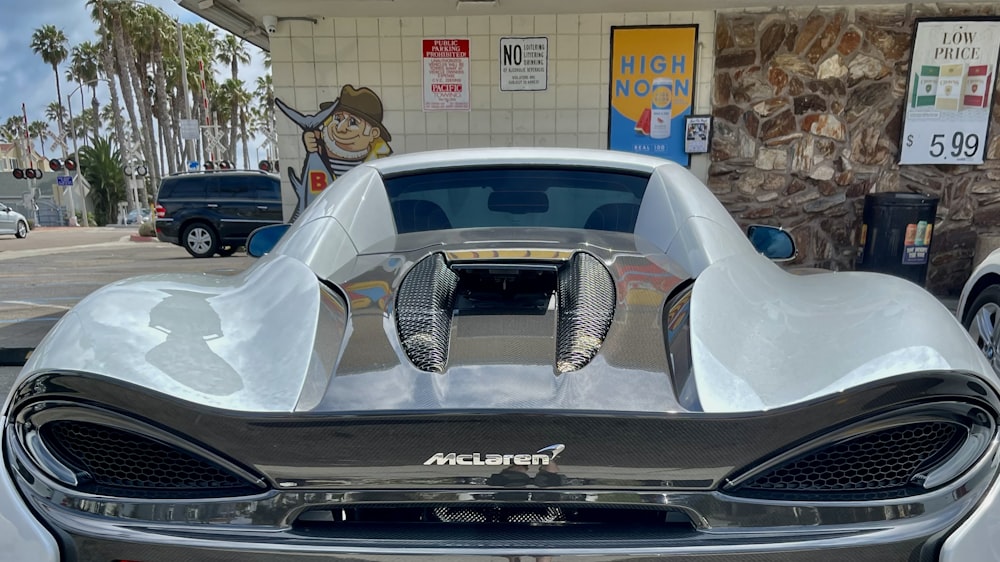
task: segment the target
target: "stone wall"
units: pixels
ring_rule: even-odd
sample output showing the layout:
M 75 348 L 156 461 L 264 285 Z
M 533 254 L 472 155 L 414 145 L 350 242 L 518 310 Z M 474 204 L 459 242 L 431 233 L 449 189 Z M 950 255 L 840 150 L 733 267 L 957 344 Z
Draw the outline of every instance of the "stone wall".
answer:
M 947 4 L 840 8 L 754 13 L 719 12 L 716 24 L 716 61 L 713 88 L 714 135 L 708 185 L 742 224 L 758 223 L 777 224 L 792 230 L 800 251 L 799 263 L 840 270 L 853 270 L 865 193 L 889 191 L 916 191 L 940 196 L 927 288 L 937 293 L 957 293 L 970 273 L 978 234 L 1000 234 L 1000 95 L 995 94 L 986 165 L 978 166 L 901 166 L 897 164 L 914 20 L 919 17 L 1000 14 L 1000 4 L 970 6 Z

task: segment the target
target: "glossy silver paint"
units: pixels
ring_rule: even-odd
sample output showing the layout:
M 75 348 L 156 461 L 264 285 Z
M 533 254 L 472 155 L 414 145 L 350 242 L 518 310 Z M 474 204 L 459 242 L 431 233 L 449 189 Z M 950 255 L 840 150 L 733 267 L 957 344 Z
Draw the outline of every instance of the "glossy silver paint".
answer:
M 995 391 L 1000 387 L 992 369 L 948 311 L 919 287 L 887 276 L 857 273 L 791 275 L 757 254 L 720 202 L 683 167 L 656 159 L 605 151 L 499 149 L 410 154 L 368 163 L 351 170 L 306 209 L 275 249 L 245 273 L 231 278 L 161 275 L 123 281 L 96 292 L 68 313 L 42 342 L 15 383 L 15 388 L 39 372 L 74 370 L 128 382 L 189 403 L 236 412 L 342 411 L 360 402 L 371 409 L 468 408 L 556 408 L 661 412 L 696 409 L 671 391 L 662 350 L 626 346 L 643 337 L 662 337 L 658 307 L 620 304 L 618 315 L 633 314 L 636 321 L 612 326 L 605 346 L 625 351 L 603 352 L 571 379 L 556 380 L 546 366 L 524 366 L 520 378 L 487 395 L 481 384 L 493 371 L 484 365 L 459 365 L 446 376 L 421 373 L 405 362 L 392 325 L 392 306 L 354 305 L 330 312 L 317 278 L 341 284 L 382 268 L 378 279 L 395 291 L 401 274 L 429 252 L 481 247 L 495 233 L 491 246 L 509 248 L 586 249 L 602 255 L 608 265 L 629 258 L 667 274 L 696 278 L 692 299 L 691 332 L 698 407 L 708 412 L 736 414 L 781 408 L 917 370 L 955 370 L 971 373 Z M 628 249 L 617 235 L 588 233 L 570 241 L 553 231 L 479 233 L 482 238 L 426 233 L 398 239 L 381 177 L 424 169 L 506 163 L 582 166 L 649 172 L 651 177 Z M 903 540 L 943 532 L 976 504 L 996 473 L 996 442 L 986 457 L 955 483 L 920 497 L 870 503 L 809 506 L 779 502 L 767 506 L 712 493 L 662 493 L 633 498 L 637 501 L 667 502 L 694 514 L 695 525 L 712 531 L 709 544 L 681 545 L 674 552 L 692 554 L 781 552 Z M 322 503 L 386 501 L 376 493 L 330 493 L 319 499 L 284 490 L 253 497 L 206 502 L 195 521 L 175 521 L 176 513 L 156 510 L 133 521 L 126 515 L 110 521 L 79 514 L 132 513 L 120 500 L 74 495 L 55 482 L 37 478 L 32 487 L 36 507 L 58 505 L 49 515 L 61 525 L 89 536 L 149 543 L 163 540 L 158 531 L 184 532 L 188 543 L 208 548 L 232 548 L 234 544 L 204 531 L 220 523 L 264 553 L 348 552 L 285 538 L 281 518 L 261 528 L 239 527 L 246 510 L 278 505 L 302 508 Z M 54 542 L 17 495 L 5 470 L 0 476 L 0 547 L 42 562 L 57 559 Z M 980 507 L 943 550 L 948 560 L 970 560 L 996 549 L 1000 536 Z M 448 490 L 413 493 L 413 501 L 478 501 L 490 495 Z M 597 491 L 537 495 L 537 501 L 619 501 Z M 662 554 L 662 547 L 615 553 L 593 549 L 561 549 L 560 554 Z M 734 514 L 767 518 L 768 526 L 756 528 L 734 523 Z M 752 544 L 774 525 L 786 525 L 784 539 Z M 829 536 L 801 538 L 804 526 L 828 523 Z M 381 334 L 380 362 L 373 367 L 369 335 Z M 445 554 L 516 555 L 511 549 L 484 553 L 471 548 Z M 608 361 L 640 354 L 636 348 L 653 353 L 622 366 Z M 440 546 L 387 552 L 442 554 Z M 992 507 L 998 502 L 995 482 L 983 506 Z M 349 552 L 386 555 L 385 546 Z M 636 396 L 621 391 L 626 379 Z M 336 318 L 321 329 L 324 314 Z

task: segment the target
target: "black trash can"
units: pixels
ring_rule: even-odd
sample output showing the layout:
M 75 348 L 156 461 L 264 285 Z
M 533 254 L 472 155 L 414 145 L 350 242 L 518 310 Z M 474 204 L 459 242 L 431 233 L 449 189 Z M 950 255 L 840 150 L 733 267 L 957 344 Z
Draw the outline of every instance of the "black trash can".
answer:
M 856 264 L 858 270 L 884 273 L 907 279 L 921 286 L 925 284 L 930 256 L 930 247 L 939 198 L 916 193 L 900 192 L 886 192 L 866 195 L 860 241 L 860 246 Z

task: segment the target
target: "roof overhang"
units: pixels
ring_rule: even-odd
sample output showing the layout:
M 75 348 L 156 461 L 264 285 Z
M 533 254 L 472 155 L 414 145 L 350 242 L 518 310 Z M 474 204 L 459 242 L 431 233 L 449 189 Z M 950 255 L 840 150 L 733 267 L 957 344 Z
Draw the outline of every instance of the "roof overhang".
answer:
M 804 8 L 815 8 L 815 0 L 786 0 L 779 6 L 772 0 L 575 0 L 571 2 L 567 0 L 283 0 L 279 3 L 272 0 L 176 0 L 180 6 L 268 51 L 269 38 L 262 24 L 262 16 L 275 16 L 278 21 L 301 20 L 316 22 L 326 18 L 343 17 L 384 17 L 558 14 L 687 11 L 759 9 Z M 823 4 L 827 6 L 857 5 L 857 0 L 827 0 Z M 941 4 L 964 3 L 968 0 L 939 0 Z M 872 1 L 871 6 L 884 6 L 883 2 Z

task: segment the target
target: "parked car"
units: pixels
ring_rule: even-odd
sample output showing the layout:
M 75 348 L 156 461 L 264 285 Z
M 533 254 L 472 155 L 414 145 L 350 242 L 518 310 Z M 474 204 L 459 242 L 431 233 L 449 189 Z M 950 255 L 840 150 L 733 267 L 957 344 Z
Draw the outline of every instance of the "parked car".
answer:
M 981 561 L 1000 551 L 997 419 L 1000 415 L 999 378 L 948 309 L 912 282 L 872 272 L 792 274 L 773 262 L 794 256 L 793 238 L 775 226 L 756 226 L 750 240 L 706 187 L 681 165 L 645 156 L 575 149 L 475 149 L 408 154 L 364 163 L 335 180 L 293 223 L 256 230 L 246 244 L 259 260 L 240 276 L 158 275 L 122 281 L 95 292 L 60 319 L 19 374 L 3 411 L 0 513 L 6 556 L 34 562 L 132 560 L 499 560 L 532 557 L 573 560 Z
M 28 235 L 29 229 L 28 221 L 24 216 L 3 203 L 0 203 L 0 235 L 7 235 L 12 234 L 17 238 L 24 238 Z
M 283 223 L 279 176 L 257 171 L 207 171 L 172 175 L 162 179 L 156 201 L 156 233 L 159 240 L 183 246 L 193 257 L 229 256 L 244 245 L 249 234 L 258 227 Z
M 146 222 L 150 220 L 151 216 L 151 211 L 147 207 L 143 207 L 138 211 L 134 209 L 130 211 L 126 214 L 126 224 L 137 224 L 141 222 Z M 142 218 L 141 221 L 137 218 L 141 215 Z
M 970 334 L 995 369 L 1000 373 L 1000 309 L 1000 250 L 995 250 L 988 255 L 975 269 L 963 288 L 958 305 L 958 314 Z

